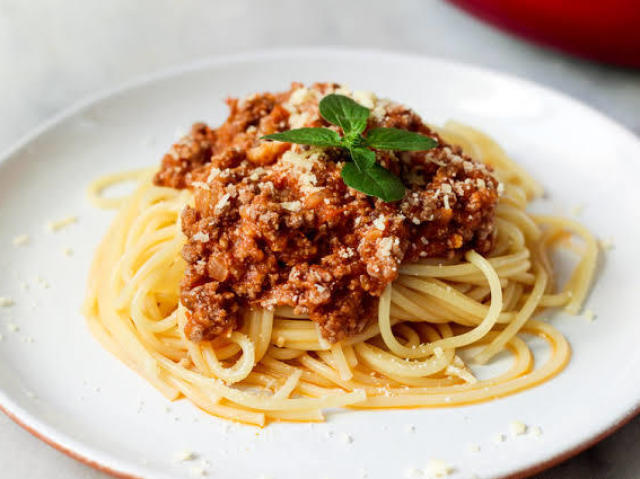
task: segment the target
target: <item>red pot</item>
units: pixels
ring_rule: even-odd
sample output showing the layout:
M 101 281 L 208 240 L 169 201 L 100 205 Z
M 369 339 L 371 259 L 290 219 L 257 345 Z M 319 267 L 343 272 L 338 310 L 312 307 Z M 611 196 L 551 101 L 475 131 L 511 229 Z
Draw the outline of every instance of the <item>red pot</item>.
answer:
M 561 49 L 580 56 L 624 66 L 640 68 L 640 0 L 448 0 L 452 3 L 480 18 L 497 26 L 539 43 Z

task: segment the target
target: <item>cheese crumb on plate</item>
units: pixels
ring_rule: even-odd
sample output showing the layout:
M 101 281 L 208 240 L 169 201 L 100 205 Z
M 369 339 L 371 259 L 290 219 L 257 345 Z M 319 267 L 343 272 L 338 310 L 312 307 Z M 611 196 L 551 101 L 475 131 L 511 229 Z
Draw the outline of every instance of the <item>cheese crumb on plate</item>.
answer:
M 29 235 L 25 234 L 23 234 L 17 236 L 13 238 L 12 243 L 16 247 L 25 245 L 29 243 L 30 239 Z
M 55 232 L 60 230 L 69 225 L 77 222 L 77 217 L 70 215 L 65 217 L 58 220 L 51 220 L 47 222 L 46 227 L 47 231 Z
M 15 303 L 12 299 L 8 297 L 4 297 L 0 296 L 0 307 L 9 307 L 14 305 Z
M 449 475 L 454 472 L 454 467 L 448 464 L 441 460 L 437 459 L 431 459 L 428 463 L 424 471 L 427 478 L 438 478 L 445 477 Z
M 195 455 L 192 451 L 186 450 L 185 450 L 177 452 L 174 456 L 174 458 L 176 462 L 184 462 L 193 460 L 197 457 Z
M 509 425 L 509 429 L 512 436 L 516 436 L 524 434 L 527 430 L 527 427 L 523 422 L 519 421 L 512 421 Z
M 542 429 L 538 426 L 533 426 L 530 431 L 531 433 L 534 437 L 538 437 L 542 436 Z

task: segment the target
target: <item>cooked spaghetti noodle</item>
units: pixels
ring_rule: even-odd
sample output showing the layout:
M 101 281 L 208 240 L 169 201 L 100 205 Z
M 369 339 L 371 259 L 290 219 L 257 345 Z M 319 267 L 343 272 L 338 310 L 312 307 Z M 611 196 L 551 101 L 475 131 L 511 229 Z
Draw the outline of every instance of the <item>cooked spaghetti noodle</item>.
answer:
M 360 333 L 332 345 L 323 339 L 315 323 L 285 307 L 243 311 L 242 328 L 209 341 L 193 342 L 184 336 L 185 309 L 179 302 L 179 285 L 186 265 L 180 255 L 185 240 L 180 227 L 181 210 L 192 200 L 191 192 L 152 185 L 150 170 L 99 179 L 89 190 L 93 202 L 99 207 L 121 207 L 119 212 L 96 254 L 90 274 L 85 310 L 92 333 L 108 349 L 172 400 L 184 396 L 210 414 L 260 426 L 273 420 L 321 421 L 324 409 L 334 407 L 370 408 L 435 407 L 468 404 L 508 395 L 548 380 L 562 370 L 570 356 L 570 347 L 561 333 L 549 324 L 532 318 L 545 308 L 562 307 L 569 313 L 578 313 L 590 287 L 598 255 L 595 239 L 582 225 L 568 219 L 527 214 L 525 206 L 543 190 L 522 168 L 512 162 L 498 145 L 482 133 L 451 121 L 437 132 L 450 143 L 460 145 L 468 155 L 492 167 L 505 188 L 496 211 L 497 236 L 492 252 L 484 257 L 471 250 L 458 259 L 429 259 L 401 266 L 399 278 L 387 287 L 379 300 L 377 320 Z M 561 289 L 557 286 L 551 251 L 566 246 L 578 256 L 573 273 Z M 508 351 L 513 359 L 508 370 L 491 379 L 477 380 L 468 364 L 490 362 L 500 351 Z M 103 198 L 102 189 L 111 183 L 134 178 L 141 184 L 131 196 L 121 200 Z M 545 363 L 535 368 L 532 353 L 520 334 L 538 335 L 548 343 L 551 353 Z

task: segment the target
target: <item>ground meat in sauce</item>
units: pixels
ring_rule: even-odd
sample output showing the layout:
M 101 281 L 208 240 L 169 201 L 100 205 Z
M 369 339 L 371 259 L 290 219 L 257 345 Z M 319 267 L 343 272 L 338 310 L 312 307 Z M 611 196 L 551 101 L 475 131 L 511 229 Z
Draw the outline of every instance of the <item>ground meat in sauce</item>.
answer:
M 255 94 L 241 101 L 229 98 L 230 116 L 217 130 L 199 123 L 165 155 L 154 182 L 158 185 L 192 189 L 195 204 L 184 209 L 181 226 L 187 238 L 182 255 L 188 264 L 181 286 L 181 301 L 188 311 L 185 333 L 193 342 L 211 338 L 239 327 L 244 308 L 271 308 L 286 305 L 317 322 L 325 339 L 334 342 L 362 331 L 376 317 L 377 300 L 387 285 L 397 277 L 399 265 L 430 257 L 450 257 L 472 248 L 483 254 L 491 251 L 494 235 L 494 216 L 499 184 L 488 168 L 464 155 L 458 147 L 448 145 L 423 123 L 418 115 L 406 107 L 359 92 L 352 93 L 336 84 L 316 84 L 309 88 L 294 83 L 288 92 Z M 402 178 L 408 190 L 403 200 L 389 204 L 346 187 L 340 177 L 341 167 L 348 159 L 340 149 L 319 149 L 258 139 L 263 135 L 305 126 L 322 126 L 340 130 L 324 121 L 318 114 L 318 99 L 331 92 L 347 94 L 371 109 L 368 128 L 383 126 L 419 132 L 437 139 L 439 146 L 427 152 L 377 152 L 377 161 Z

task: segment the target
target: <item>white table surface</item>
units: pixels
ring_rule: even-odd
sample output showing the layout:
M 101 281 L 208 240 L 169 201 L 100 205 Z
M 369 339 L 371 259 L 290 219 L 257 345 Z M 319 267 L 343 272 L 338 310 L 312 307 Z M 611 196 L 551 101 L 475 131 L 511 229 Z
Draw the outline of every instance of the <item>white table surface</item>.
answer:
M 0 0 L 0 152 L 34 127 L 60 110 L 95 92 L 170 66 L 221 53 L 290 46 L 326 46 L 373 47 L 443 57 L 476 64 L 522 76 L 565 92 L 595 107 L 640 134 L 640 72 L 598 65 L 534 46 L 499 32 L 469 17 L 449 5 L 436 0 L 351 1 L 345 0 L 304 1 L 296 0 L 249 1 L 173 0 L 29 0 Z M 72 460 L 36 439 L 0 413 L 0 477 L 38 479 L 103 479 L 107 476 Z M 632 479 L 640 476 L 640 417 L 636 419 L 611 437 L 573 459 L 538 476 L 545 479 Z

